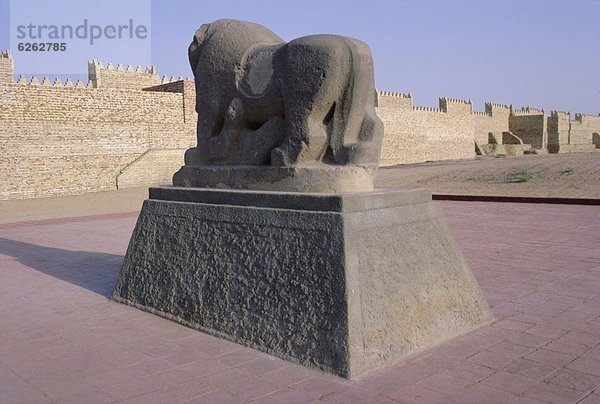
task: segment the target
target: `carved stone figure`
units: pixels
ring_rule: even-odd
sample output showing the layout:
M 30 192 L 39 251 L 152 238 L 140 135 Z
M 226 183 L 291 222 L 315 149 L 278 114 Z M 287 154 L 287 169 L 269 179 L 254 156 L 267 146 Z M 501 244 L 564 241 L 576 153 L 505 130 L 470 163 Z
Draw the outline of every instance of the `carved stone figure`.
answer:
M 374 112 L 373 64 L 367 45 L 352 39 L 322 34 L 285 42 L 262 26 L 233 20 L 221 20 L 200 27 L 189 50 L 196 80 L 198 121 L 198 147 L 186 152 L 186 164 L 174 176 L 174 185 L 197 188 L 151 188 L 140 214 L 112 298 L 212 334 L 300 364 L 350 378 L 400 361 L 493 320 L 487 302 L 450 232 L 439 206 L 432 201 L 429 190 L 384 189 L 371 192 L 351 192 L 372 190 L 372 173 L 378 164 L 383 125 Z M 246 188 L 240 191 L 211 187 Z
M 239 188 L 333 191 L 371 189 L 370 175 L 378 165 L 384 126 L 375 113 L 373 65 L 369 47 L 361 41 L 334 35 L 313 35 L 286 42 L 262 25 L 234 20 L 217 20 L 198 29 L 189 48 L 189 58 L 196 82 L 196 109 L 198 113 L 197 147 L 186 151 L 184 167 L 174 177 L 174 186 L 227 186 Z M 342 166 L 355 166 L 345 171 Z

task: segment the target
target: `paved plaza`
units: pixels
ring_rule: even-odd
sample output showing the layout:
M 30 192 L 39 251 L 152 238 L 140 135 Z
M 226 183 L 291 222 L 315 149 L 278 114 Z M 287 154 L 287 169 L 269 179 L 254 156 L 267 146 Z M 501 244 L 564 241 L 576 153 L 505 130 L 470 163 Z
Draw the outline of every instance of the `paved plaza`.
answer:
M 465 403 L 600 403 L 600 207 L 590 206 L 441 201 L 441 205 L 459 243 L 496 316 L 497 322 L 396 365 L 350 381 L 299 366 L 182 326 L 176 323 L 109 300 L 138 212 L 0 224 L 0 403 L 108 403 L 247 402 L 270 403 L 341 402 L 389 403 L 438 402 Z

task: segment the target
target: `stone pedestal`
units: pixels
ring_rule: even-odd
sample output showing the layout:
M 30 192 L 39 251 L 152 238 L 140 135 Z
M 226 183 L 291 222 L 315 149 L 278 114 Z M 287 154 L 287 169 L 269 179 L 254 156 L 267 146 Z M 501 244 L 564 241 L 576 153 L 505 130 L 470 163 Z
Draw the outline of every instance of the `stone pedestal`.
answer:
M 350 377 L 398 362 L 413 354 L 469 331 L 491 320 L 489 308 L 443 217 L 441 210 L 427 190 L 378 190 L 366 193 L 318 194 L 178 188 L 152 188 L 138 219 L 114 294 L 114 299 L 171 319 L 186 325 L 304 365 L 318 368 L 345 377 Z

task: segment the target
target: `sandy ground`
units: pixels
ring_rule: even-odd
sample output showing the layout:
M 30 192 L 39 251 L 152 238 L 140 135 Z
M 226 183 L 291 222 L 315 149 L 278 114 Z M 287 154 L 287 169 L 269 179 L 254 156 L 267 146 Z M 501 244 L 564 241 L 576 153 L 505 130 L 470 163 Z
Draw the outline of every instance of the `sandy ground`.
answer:
M 579 154 L 513 157 L 424 163 L 380 168 L 376 176 L 376 187 L 429 188 L 435 193 L 480 195 L 590 198 L 600 198 L 600 152 L 590 154 Z M 73 196 L 20 200 L 0 201 L 0 223 L 56 218 L 75 217 L 113 213 L 132 212 L 140 209 L 142 202 L 147 196 L 147 186 L 107 192 L 102 192 Z
M 570 198 L 600 198 L 600 153 L 548 155 L 528 155 L 520 157 L 493 158 L 489 157 L 473 160 L 434 162 L 380 168 L 376 177 L 376 186 L 392 186 L 414 188 L 430 188 L 434 193 L 505 196 L 561 197 Z

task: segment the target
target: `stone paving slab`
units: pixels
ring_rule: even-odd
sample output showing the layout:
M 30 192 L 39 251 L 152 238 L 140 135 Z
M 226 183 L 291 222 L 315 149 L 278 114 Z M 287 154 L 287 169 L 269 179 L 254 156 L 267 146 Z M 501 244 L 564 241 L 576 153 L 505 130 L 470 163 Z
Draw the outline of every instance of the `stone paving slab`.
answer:
M 175 323 L 109 300 L 138 212 L 4 224 L 0 226 L 0 403 L 102 403 L 253 402 L 262 403 L 347 402 L 550 403 L 600 403 L 600 208 L 593 206 L 539 205 L 445 201 L 441 203 L 457 239 L 497 317 L 497 322 L 397 365 L 350 381 L 282 361 L 273 357 L 187 328 Z

